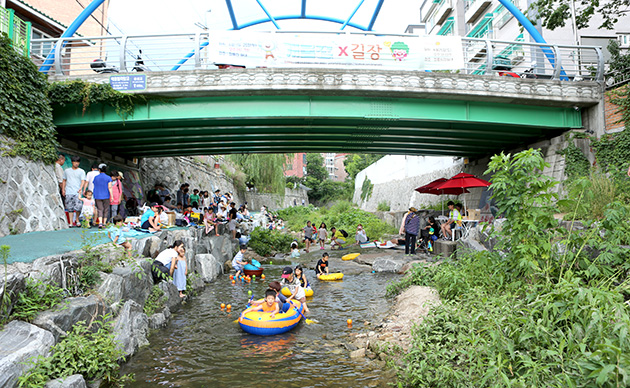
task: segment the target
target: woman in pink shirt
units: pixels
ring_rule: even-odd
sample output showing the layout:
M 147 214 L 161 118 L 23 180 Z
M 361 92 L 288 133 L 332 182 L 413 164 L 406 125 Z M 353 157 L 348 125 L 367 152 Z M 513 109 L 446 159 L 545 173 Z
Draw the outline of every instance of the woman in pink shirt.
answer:
M 120 203 L 122 196 L 122 185 L 120 173 L 116 171 L 111 171 L 110 176 L 112 180 L 112 195 L 110 198 L 110 217 L 112 218 L 117 215 Z

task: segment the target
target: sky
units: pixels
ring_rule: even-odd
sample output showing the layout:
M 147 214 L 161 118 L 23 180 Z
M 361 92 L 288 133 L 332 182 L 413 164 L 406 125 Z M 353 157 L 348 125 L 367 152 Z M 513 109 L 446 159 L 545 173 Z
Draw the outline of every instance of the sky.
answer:
M 225 0 L 111 0 L 108 12 L 110 33 L 114 35 L 124 35 L 170 33 L 192 33 L 202 31 L 195 23 L 207 26 L 209 30 L 226 30 L 232 27 Z M 375 31 L 382 33 L 404 33 L 408 24 L 419 24 L 421 0 L 385 0 L 374 27 Z M 345 20 L 350 16 L 358 4 L 363 3 L 351 20 L 366 27 L 379 0 L 307 0 L 307 14 L 330 16 Z M 267 18 L 258 1 L 274 16 L 299 13 L 301 0 L 232 0 L 235 15 L 239 23 Z M 334 23 L 302 20 L 292 21 L 277 21 L 282 30 L 303 31 L 337 31 L 342 26 Z M 266 23 L 247 30 L 276 30 L 272 23 Z M 356 29 L 347 27 L 346 30 L 357 31 Z

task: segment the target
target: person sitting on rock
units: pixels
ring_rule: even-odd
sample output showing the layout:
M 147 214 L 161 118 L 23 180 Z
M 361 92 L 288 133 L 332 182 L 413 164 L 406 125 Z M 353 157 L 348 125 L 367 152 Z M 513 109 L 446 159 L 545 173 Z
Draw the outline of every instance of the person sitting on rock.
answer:
M 172 275 L 175 269 L 177 259 L 185 250 L 183 241 L 176 239 L 170 247 L 160 253 L 155 259 L 152 265 L 152 272 L 154 283 L 158 283 L 162 280 L 169 279 Z M 170 271 L 172 267 L 173 271 Z
M 124 233 L 129 232 L 129 228 L 124 226 L 122 216 L 116 215 L 113 219 L 114 226 L 108 230 L 108 236 L 112 241 L 115 245 L 119 245 L 125 248 L 127 254 L 131 251 L 132 247 L 130 242 L 126 239 Z
M 160 230 L 159 220 L 160 220 L 158 204 L 154 202 L 150 204 L 150 209 L 146 210 L 143 214 L 140 220 L 141 229 L 149 230 L 151 232 L 155 232 Z
M 316 272 L 316 274 L 319 278 L 319 276 L 324 274 L 329 274 L 329 270 L 328 263 L 329 257 L 328 253 L 324 252 L 322 257 L 317 263 L 315 268 Z

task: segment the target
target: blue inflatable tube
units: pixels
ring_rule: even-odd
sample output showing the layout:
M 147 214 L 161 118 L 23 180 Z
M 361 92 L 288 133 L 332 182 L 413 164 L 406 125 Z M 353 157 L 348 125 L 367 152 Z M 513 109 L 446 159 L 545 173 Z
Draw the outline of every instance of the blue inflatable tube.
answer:
M 241 329 L 250 334 L 265 336 L 281 334 L 290 331 L 298 325 L 302 316 L 303 306 L 299 301 L 291 301 L 292 307 L 285 313 L 280 312 L 273 317 L 275 318 L 270 318 L 270 313 L 266 313 L 259 311 L 253 311 L 246 313 L 243 317 L 239 317 L 238 321 Z

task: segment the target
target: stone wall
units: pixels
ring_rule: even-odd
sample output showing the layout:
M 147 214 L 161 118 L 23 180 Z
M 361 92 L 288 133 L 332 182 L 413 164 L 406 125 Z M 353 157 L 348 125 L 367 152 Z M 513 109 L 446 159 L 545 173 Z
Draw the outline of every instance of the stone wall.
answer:
M 242 203 L 243 199 L 243 194 L 237 192 L 231 178 L 225 172 L 234 170 L 222 157 L 175 157 L 173 158 L 146 158 L 141 161 L 141 172 L 140 172 L 143 189 L 145 193 L 152 189 L 156 183 L 160 183 L 171 192 L 173 201 L 177 200 L 175 195 L 181 184 L 186 183 L 190 184 L 190 195 L 195 188 L 212 192 L 218 188 L 222 192 L 228 191 L 234 194 L 236 203 Z M 215 168 L 215 163 L 219 165 L 219 168 Z
M 68 228 L 63 210 L 54 169 L 54 165 L 47 165 L 41 162 L 33 162 L 25 158 L 0 156 L 0 237 L 12 234 Z
M 254 211 L 259 210 L 264 205 L 270 210 L 276 210 L 289 207 L 297 206 L 301 206 L 303 199 L 305 206 L 309 204 L 306 190 L 300 189 L 292 189 L 286 188 L 284 197 L 274 194 L 258 193 L 251 191 L 245 192 L 245 199 L 248 203 L 248 208 Z

